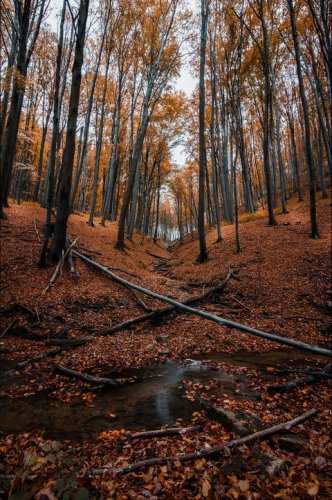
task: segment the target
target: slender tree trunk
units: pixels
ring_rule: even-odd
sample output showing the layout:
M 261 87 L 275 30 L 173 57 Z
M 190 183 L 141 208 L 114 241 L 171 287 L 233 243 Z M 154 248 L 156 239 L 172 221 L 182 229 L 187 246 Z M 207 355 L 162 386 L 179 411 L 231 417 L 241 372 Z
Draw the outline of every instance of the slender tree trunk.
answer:
M 304 118 L 305 134 L 305 148 L 307 164 L 308 165 L 309 177 L 310 209 L 311 231 L 311 237 L 315 239 L 319 237 L 319 233 L 316 214 L 316 174 L 312 156 L 310 122 L 308 105 L 305 93 L 301 64 L 300 48 L 299 45 L 297 28 L 294 9 L 293 0 L 287 0 L 288 2 L 291 23 L 293 40 L 295 52 L 296 63 L 299 86 Z
M 8 206 L 6 194 L 10 183 L 13 168 L 19 123 L 24 95 L 26 86 L 27 67 L 27 44 L 31 12 L 31 0 L 24 0 L 23 11 L 18 13 L 19 23 L 19 41 L 16 67 L 14 69 L 13 86 L 10 107 L 5 130 L 3 145 L 1 151 L 1 175 L 0 198 L 0 218 L 4 218 L 3 206 Z M 15 9 L 21 9 L 20 4 Z
M 80 96 L 81 74 L 81 70 L 83 63 L 83 58 L 85 35 L 89 4 L 89 0 L 81 0 L 78 15 L 77 34 L 75 52 L 72 74 L 72 81 L 70 97 L 66 139 L 66 143 L 63 158 L 63 168 L 60 181 L 59 196 L 56 221 L 52 249 L 52 258 L 59 259 L 66 245 L 67 225 L 69 214 L 69 207 L 72 177 L 73 164 L 75 151 L 75 142 L 78 108 Z
M 66 8 L 66 0 L 63 0 L 63 4 L 61 16 L 57 53 L 55 77 L 54 97 L 53 108 L 53 125 L 51 147 L 49 166 L 47 174 L 47 194 L 46 219 L 43 242 L 39 262 L 39 267 L 46 267 L 46 260 L 47 250 L 51 227 L 51 220 L 54 196 L 54 176 L 59 129 L 60 106 L 59 105 L 59 95 L 60 87 L 62 54 L 63 48 L 64 28 Z
M 207 163 L 206 157 L 205 140 L 205 75 L 206 42 L 208 25 L 208 4 L 209 0 L 201 0 L 201 30 L 200 53 L 199 91 L 199 196 L 198 219 L 199 247 L 200 251 L 197 261 L 200 263 L 206 262 L 208 258 L 205 235 L 205 204 L 204 200 L 205 194 L 204 184 L 206 167 Z

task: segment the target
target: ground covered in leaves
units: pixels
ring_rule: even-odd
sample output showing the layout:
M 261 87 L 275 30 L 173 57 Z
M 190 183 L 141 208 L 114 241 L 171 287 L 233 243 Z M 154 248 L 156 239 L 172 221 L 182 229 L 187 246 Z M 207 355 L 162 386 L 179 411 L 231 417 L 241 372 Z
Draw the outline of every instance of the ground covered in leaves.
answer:
M 234 393 L 224 392 L 217 380 L 194 381 L 189 378 L 181 381 L 183 396 L 195 402 L 198 396 L 212 407 L 235 413 L 244 425 L 250 416 L 251 431 L 286 421 L 314 407 L 319 411 L 315 417 L 291 431 L 298 439 L 281 440 L 280 436 L 240 447 L 218 457 L 145 468 L 124 476 L 109 472 L 96 475 L 92 470 L 106 467 L 116 468 L 152 457 L 186 453 L 228 441 L 237 436 L 236 427 L 224 425 L 204 408 L 193 407 L 192 421 L 176 421 L 178 427 L 201 426 L 195 431 L 168 437 L 128 439 L 128 429 L 107 428 L 95 439 L 48 439 L 42 428 L 28 428 L 25 433 L 0 433 L 0 488 L 4 497 L 21 498 L 166 498 L 190 499 L 211 498 L 284 498 L 331 498 L 332 484 L 330 479 L 332 446 L 329 434 L 331 419 L 330 381 L 328 377 L 313 385 L 298 388 L 289 393 L 269 393 L 268 387 L 299 376 L 299 371 L 317 370 L 326 363 L 326 359 L 288 350 L 277 344 L 211 323 L 196 316 L 174 313 L 152 323 L 145 322 L 111 336 L 97 337 L 77 348 L 63 349 L 50 346 L 50 340 L 81 338 L 145 313 L 143 306 L 130 290 L 117 284 L 79 259 L 74 257 L 75 272 L 70 272 L 67 263 L 54 284 L 44 292 L 55 268 L 37 269 L 40 245 L 36 232 L 43 232 L 44 211 L 37 206 L 13 205 L 1 229 L 1 320 L 0 361 L 3 376 L 1 386 L 1 412 L 5 413 L 7 402 L 42 395 L 46 406 L 59 402 L 83 401 L 92 411 L 97 391 L 91 384 L 64 376 L 54 370 L 56 363 L 74 370 L 97 375 L 115 373 L 126 382 L 135 383 L 135 377 L 126 378 L 129 369 L 140 369 L 169 360 L 194 358 L 201 355 L 208 364 L 234 380 Z M 245 216 L 240 224 L 241 254 L 234 254 L 234 229 L 232 225 L 223 227 L 223 241 L 217 244 L 214 230 L 208 234 L 209 261 L 201 266 L 195 262 L 198 250 L 196 241 L 174 246 L 170 253 L 163 244 L 146 240 L 142 245 L 138 234 L 122 253 L 115 250 L 116 225 L 89 227 L 85 216 L 75 214 L 70 218 L 69 232 L 79 248 L 123 278 L 178 300 L 200 294 L 209 287 L 222 282 L 231 267 L 239 279 L 231 279 L 222 293 L 214 296 L 196 306 L 232 320 L 283 336 L 322 346 L 331 344 L 329 317 L 331 306 L 330 257 L 330 200 L 319 200 L 317 211 L 322 239 L 309 239 L 308 205 L 292 203 L 290 214 L 279 216 L 276 228 L 267 227 L 263 212 L 248 220 Z M 267 352 L 262 368 L 234 360 L 235 356 Z M 155 308 L 164 305 L 140 294 L 147 307 Z M 53 350 L 52 356 L 36 358 Z M 215 353 L 225 353 L 222 361 Z M 29 363 L 20 367 L 19 363 L 29 359 Z M 245 387 L 245 396 L 237 397 Z M 278 350 L 286 355 L 276 357 Z

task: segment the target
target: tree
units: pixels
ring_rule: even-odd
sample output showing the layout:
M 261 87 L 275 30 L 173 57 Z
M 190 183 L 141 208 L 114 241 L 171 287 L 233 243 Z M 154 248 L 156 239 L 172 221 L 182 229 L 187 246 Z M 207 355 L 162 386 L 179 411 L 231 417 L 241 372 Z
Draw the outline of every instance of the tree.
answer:
M 293 0 L 287 0 L 289 10 L 292 32 L 295 54 L 297 73 L 304 119 L 305 135 L 305 150 L 307 163 L 309 174 L 310 211 L 311 231 L 311 237 L 315 239 L 319 237 L 319 233 L 316 214 L 316 174 L 313 159 L 311 141 L 311 136 L 309 112 L 307 99 L 306 97 L 302 71 L 300 50 L 296 20 L 295 19 L 295 13 Z
M 83 57 L 87 19 L 89 6 L 89 0 L 80 0 L 78 15 L 75 53 L 72 71 L 72 80 L 69 107 L 66 137 L 66 142 L 63 157 L 63 161 L 58 198 L 57 213 L 54 233 L 51 254 L 54 259 L 59 259 L 66 246 L 67 226 L 68 218 L 70 214 L 70 197 L 75 147 L 76 128 L 80 95 L 81 77 L 81 71 L 83 63 Z
M 201 18 L 200 51 L 199 89 L 199 191 L 198 214 L 199 253 L 197 260 L 199 263 L 203 263 L 207 261 L 208 257 L 205 234 L 205 174 L 207 166 L 206 150 L 205 145 L 205 69 L 206 49 L 209 9 L 209 0 L 201 0 Z

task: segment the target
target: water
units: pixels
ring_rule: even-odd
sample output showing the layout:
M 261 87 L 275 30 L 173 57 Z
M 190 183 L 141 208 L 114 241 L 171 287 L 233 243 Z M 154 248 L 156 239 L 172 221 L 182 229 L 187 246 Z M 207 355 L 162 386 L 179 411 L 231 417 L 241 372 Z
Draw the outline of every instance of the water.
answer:
M 240 371 L 235 378 L 201 360 L 223 361 L 229 364 L 257 369 L 264 369 L 268 366 L 289 365 L 291 359 L 298 362 L 305 359 L 306 355 L 290 350 L 265 353 L 237 353 L 233 354 L 211 353 L 192 360 L 177 360 L 155 365 L 141 370 L 129 370 L 121 373 L 121 377 L 141 377 L 140 381 L 113 388 L 97 394 L 91 403 L 87 404 L 81 398 L 77 398 L 68 403 L 50 399 L 44 391 L 32 397 L 16 400 L 0 399 L 0 433 L 19 433 L 43 428 L 46 438 L 59 439 L 72 439 L 95 438 L 101 431 L 123 428 L 130 430 L 146 430 L 158 428 L 165 424 L 172 425 L 180 418 L 184 424 L 190 421 L 193 412 L 200 409 L 197 403 L 193 403 L 184 398 L 184 390 L 181 386 L 181 381 L 185 379 L 204 384 L 216 379 L 219 383 L 215 395 L 227 394 L 235 398 L 251 399 L 256 397 L 248 388 L 245 374 Z M 115 377 L 114 372 L 108 376 Z M 79 388 L 81 382 L 77 381 Z

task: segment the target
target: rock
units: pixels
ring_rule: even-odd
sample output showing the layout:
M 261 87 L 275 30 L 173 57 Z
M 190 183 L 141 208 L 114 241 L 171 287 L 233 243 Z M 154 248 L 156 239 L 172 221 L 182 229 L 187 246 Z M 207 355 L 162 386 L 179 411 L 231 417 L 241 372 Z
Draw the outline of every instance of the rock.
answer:
M 248 429 L 241 423 L 237 417 L 234 412 L 220 408 L 216 408 L 215 411 L 217 412 L 219 420 L 225 427 L 226 428 L 235 432 L 241 436 L 245 436 L 245 435 L 249 434 Z
M 171 354 L 171 350 L 169 349 L 165 349 L 167 350 L 159 351 L 158 354 L 163 355 L 169 355 Z
M 326 323 L 322 325 L 319 330 L 320 330 L 320 332 L 327 335 L 331 335 L 332 333 L 332 323 Z
M 168 334 L 166 335 L 160 335 L 156 336 L 155 340 L 159 343 L 163 343 L 167 341 L 169 339 L 170 335 Z
M 294 223 L 298 225 L 301 224 L 301 221 L 299 220 Z
M 289 226 L 290 224 L 290 222 L 286 221 L 288 222 L 284 222 L 283 225 L 285 226 Z
M 265 470 L 270 476 L 274 476 L 278 475 L 283 472 L 286 472 L 287 465 L 286 462 L 276 456 L 268 455 L 266 456 L 269 462 L 269 464 L 265 469 Z
M 300 451 L 303 446 L 303 445 L 307 444 L 307 440 L 299 435 L 294 435 L 290 434 L 288 435 L 284 435 L 277 438 L 278 445 L 283 449 L 292 452 L 296 452 Z

